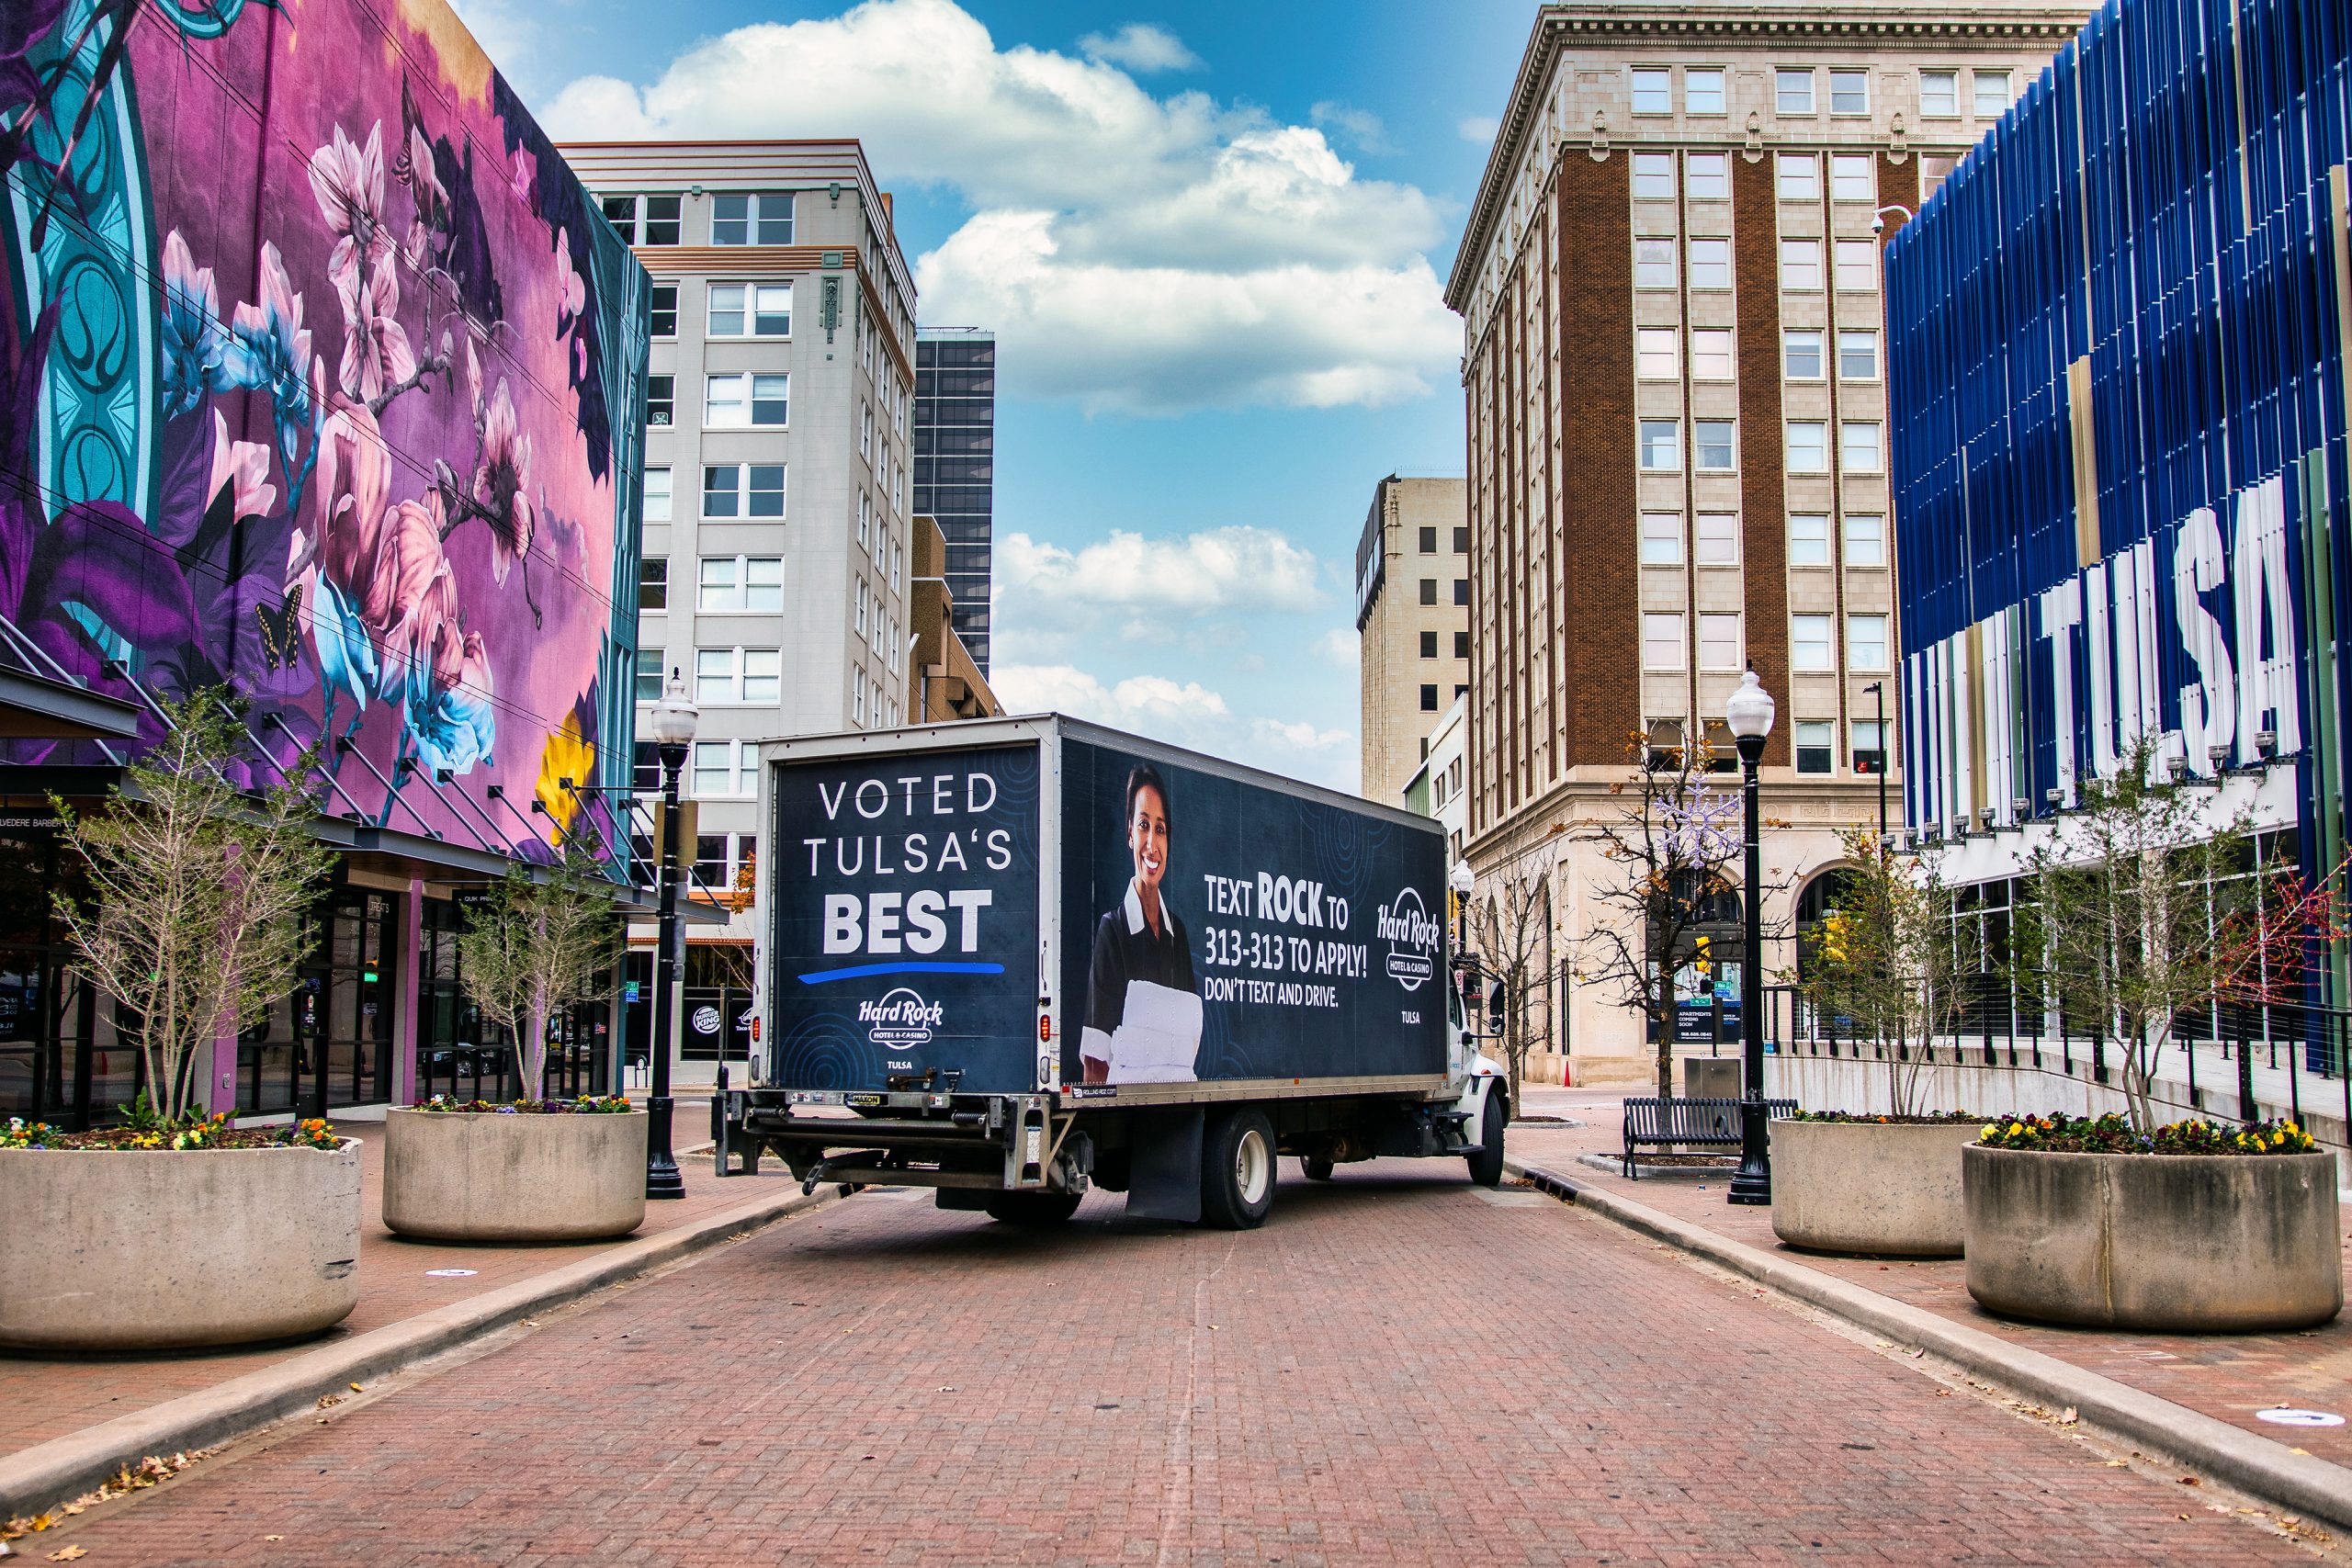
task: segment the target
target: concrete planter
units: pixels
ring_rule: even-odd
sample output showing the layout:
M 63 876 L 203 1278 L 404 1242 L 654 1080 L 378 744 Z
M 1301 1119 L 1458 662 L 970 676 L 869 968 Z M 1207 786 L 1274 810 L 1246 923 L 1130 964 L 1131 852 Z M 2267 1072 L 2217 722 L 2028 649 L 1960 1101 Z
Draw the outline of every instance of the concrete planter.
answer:
M 0 1347 L 28 1352 L 144 1352 L 248 1343 L 319 1333 L 345 1318 L 356 1304 L 362 1183 L 358 1148 L 332 1151 L 299 1147 L 175 1151 L 0 1149 L 0 1210 L 8 1244 L 0 1257 Z
M 1978 1303 L 1996 1313 L 2042 1321 L 2165 1331 L 2239 1332 L 2307 1327 L 2332 1320 L 2344 1304 L 2335 1161 L 2328 1153 L 2242 1157 L 2038 1153 L 1971 1146 L 1963 1151 L 1968 1289 Z
M 435 1112 L 394 1108 L 387 1112 L 383 1199 L 383 1221 L 395 1233 L 422 1239 L 469 1242 L 572 1241 L 620 1236 L 637 1229 L 644 1222 L 648 1117 L 642 1111 L 610 1114 L 507 1114 L 493 1112 Z
M 1961 1151 L 1980 1134 L 1981 1123 L 1883 1124 L 1782 1120 L 1771 1122 L 1772 1220 L 1777 1235 L 1788 1245 L 1819 1251 L 1921 1258 L 1958 1258 L 1964 1247 Z

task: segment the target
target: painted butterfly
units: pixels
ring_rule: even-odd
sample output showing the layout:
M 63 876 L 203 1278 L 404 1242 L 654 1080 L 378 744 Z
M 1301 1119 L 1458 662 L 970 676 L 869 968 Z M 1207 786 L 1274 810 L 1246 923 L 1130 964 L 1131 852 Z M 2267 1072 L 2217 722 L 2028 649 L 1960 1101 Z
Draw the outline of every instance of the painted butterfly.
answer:
M 266 670 L 286 669 L 294 667 L 300 651 L 300 611 L 303 584 L 298 582 L 287 592 L 283 604 L 275 614 L 266 604 L 255 605 L 254 612 L 259 623 Z

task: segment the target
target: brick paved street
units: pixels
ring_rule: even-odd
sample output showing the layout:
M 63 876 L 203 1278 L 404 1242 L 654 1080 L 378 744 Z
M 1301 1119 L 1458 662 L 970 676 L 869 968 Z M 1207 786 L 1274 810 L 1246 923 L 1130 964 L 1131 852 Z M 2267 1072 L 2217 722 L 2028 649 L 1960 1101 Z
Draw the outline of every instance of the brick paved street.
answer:
M 1476 1191 L 1452 1162 L 1351 1167 L 1329 1187 L 1306 1185 L 1291 1163 L 1268 1227 L 1242 1235 L 1127 1223 L 1100 1196 L 1065 1233 L 1035 1236 L 933 1208 L 927 1194 L 874 1192 L 548 1319 L 480 1358 L 202 1467 L 176 1484 L 37 1539 L 40 1556 L 79 1544 L 88 1563 L 1048 1563 L 1917 1562 L 2311 1561 L 2304 1548 L 2222 1511 L 2171 1474 L 2119 1467 L 2077 1438 L 2009 1414 L 1595 1219 L 1526 1190 Z

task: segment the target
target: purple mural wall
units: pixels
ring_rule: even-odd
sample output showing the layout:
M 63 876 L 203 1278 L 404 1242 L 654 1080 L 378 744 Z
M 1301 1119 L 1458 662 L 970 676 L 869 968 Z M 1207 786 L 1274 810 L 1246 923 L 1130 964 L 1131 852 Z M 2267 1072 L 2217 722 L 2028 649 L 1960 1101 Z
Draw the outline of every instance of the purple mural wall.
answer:
M 255 778 L 317 742 L 332 776 L 327 808 L 362 824 L 533 858 L 584 809 L 601 843 L 618 839 L 591 787 L 627 785 L 632 707 L 646 276 L 469 35 L 439 0 L 7 0 L 0 6 L 0 142 L 9 288 L 0 299 L 0 610 L 53 672 L 135 701 L 226 682 L 250 699 Z M 96 743 L 16 743 L 16 762 L 99 762 Z

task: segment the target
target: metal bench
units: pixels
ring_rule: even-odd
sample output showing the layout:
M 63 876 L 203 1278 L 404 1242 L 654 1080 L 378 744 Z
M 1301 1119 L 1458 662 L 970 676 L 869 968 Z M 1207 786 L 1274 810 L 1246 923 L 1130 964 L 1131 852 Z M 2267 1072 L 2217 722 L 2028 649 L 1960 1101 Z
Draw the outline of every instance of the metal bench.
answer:
M 1666 1149 L 1685 1145 L 1737 1147 L 1741 1141 L 1742 1100 L 1736 1098 L 1672 1098 L 1644 1097 L 1628 1099 L 1623 1102 L 1623 1173 L 1628 1179 L 1638 1179 L 1634 1158 L 1636 1147 L 1645 1145 Z M 1797 1107 L 1794 1099 L 1764 1100 L 1767 1117 L 1792 1115 Z

